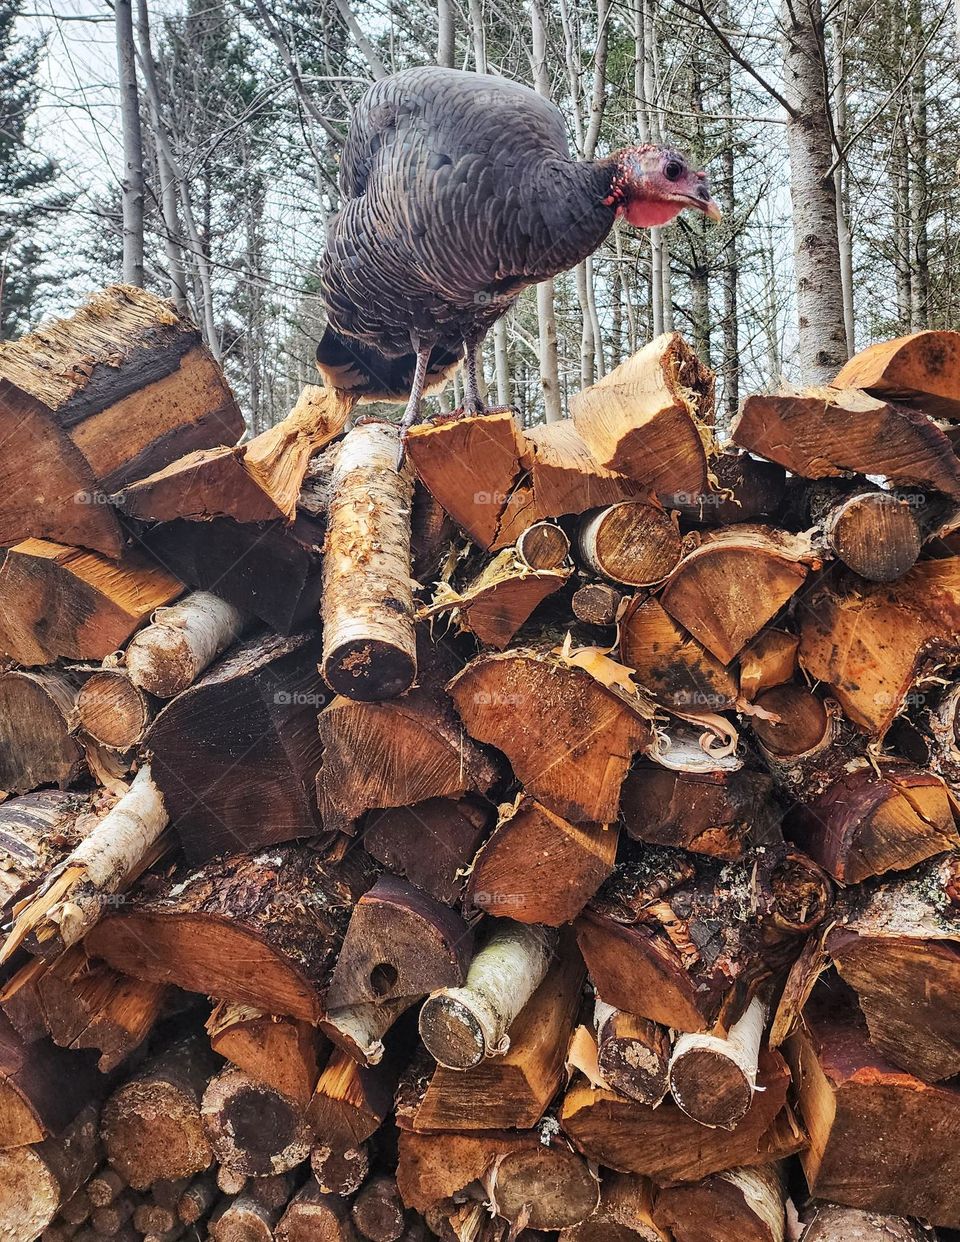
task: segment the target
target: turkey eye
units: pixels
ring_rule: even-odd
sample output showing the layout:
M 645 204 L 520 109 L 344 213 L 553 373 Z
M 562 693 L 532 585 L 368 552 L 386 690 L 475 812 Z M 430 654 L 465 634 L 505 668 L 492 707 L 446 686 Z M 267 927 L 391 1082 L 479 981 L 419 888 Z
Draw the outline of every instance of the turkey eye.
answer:
M 679 179 L 683 171 L 682 165 L 676 161 L 669 161 L 664 168 L 664 174 L 668 180 L 675 181 Z

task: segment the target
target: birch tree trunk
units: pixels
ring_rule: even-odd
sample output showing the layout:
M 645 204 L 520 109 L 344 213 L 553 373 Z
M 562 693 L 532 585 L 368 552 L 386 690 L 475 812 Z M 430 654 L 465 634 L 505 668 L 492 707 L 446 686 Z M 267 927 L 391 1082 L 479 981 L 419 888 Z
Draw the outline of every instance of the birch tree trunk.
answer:
M 147 98 L 150 134 L 156 158 L 159 186 L 159 204 L 162 218 L 164 252 L 166 257 L 171 298 L 180 314 L 190 314 L 187 293 L 187 277 L 182 246 L 180 240 L 176 185 L 175 177 L 158 136 L 162 123 L 155 98 L 147 91 Z M 152 48 L 147 0 L 137 0 L 137 45 L 141 62 L 152 61 Z
M 847 190 L 848 171 L 845 161 L 838 161 L 834 174 L 834 186 L 835 190 L 846 350 L 851 357 L 855 350 L 855 336 L 852 237 L 848 219 Z M 835 14 L 833 20 L 836 29 L 834 54 L 832 58 L 832 95 L 834 102 L 834 126 L 837 144 L 842 148 L 846 138 L 847 122 L 846 89 L 846 60 L 844 48 L 846 9 L 845 3 L 839 17 Z
M 784 91 L 792 110 L 786 119 L 795 241 L 794 249 L 797 296 L 799 361 L 804 383 L 823 384 L 832 379 L 847 358 L 835 184 L 831 171 L 833 151 L 823 58 L 823 24 L 820 0 L 811 0 L 800 6 L 785 0 L 780 13 L 784 37 Z
M 913 245 L 910 260 L 912 273 L 910 330 L 915 331 L 929 327 L 929 265 L 928 218 L 929 214 L 927 101 L 926 96 L 926 52 L 924 48 L 927 33 L 920 0 L 910 0 L 907 17 L 909 38 L 909 55 L 914 64 L 910 76 L 909 95 L 910 103 L 911 217 Z
M 555 283 L 552 278 L 536 286 L 539 346 L 540 382 L 546 422 L 556 422 L 562 418 L 555 304 Z M 535 90 L 543 96 L 550 97 L 550 81 L 547 66 L 547 29 L 543 0 L 531 0 L 531 65 Z
M 721 366 L 725 410 L 728 421 L 732 422 L 738 413 L 740 365 L 739 360 L 739 330 L 738 283 L 739 273 L 737 228 L 735 221 L 735 136 L 733 115 L 733 75 L 731 58 L 724 49 L 721 69 L 720 88 L 721 112 L 727 118 L 724 122 L 724 139 L 720 162 L 719 196 L 727 227 L 731 232 L 724 250 L 722 276 L 723 315 L 722 321 L 723 355 Z M 728 25 L 730 21 L 730 5 L 725 3 L 721 14 Z
M 455 53 L 455 22 L 454 9 L 452 0 L 438 0 L 437 12 L 438 20 L 437 65 L 450 68 L 454 67 Z
M 131 0 L 117 0 L 115 7 L 115 25 L 124 167 L 121 188 L 123 250 L 122 275 L 124 283 L 139 287 L 144 286 L 144 185 L 143 154 Z

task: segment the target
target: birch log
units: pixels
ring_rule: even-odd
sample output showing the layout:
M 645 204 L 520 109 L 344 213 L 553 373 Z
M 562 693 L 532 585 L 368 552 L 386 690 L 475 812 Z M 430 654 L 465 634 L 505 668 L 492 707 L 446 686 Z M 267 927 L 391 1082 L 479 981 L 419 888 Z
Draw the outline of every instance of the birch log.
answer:
M 708 1127 L 733 1128 L 749 1109 L 755 1091 L 759 1052 L 766 1020 L 766 1007 L 755 997 L 742 1017 L 731 1026 L 725 1038 L 711 1034 L 685 1033 L 675 1043 L 669 1066 L 670 1088 L 675 1102 L 691 1118 Z
M 156 611 L 152 623 L 134 635 L 127 647 L 124 660 L 131 681 L 143 690 L 162 698 L 171 698 L 185 689 L 238 637 L 245 624 L 245 618 L 234 606 L 209 591 L 194 591 L 178 603 Z
M 12 929 L 0 953 L 0 963 L 6 961 L 29 936 L 36 952 L 44 956 L 43 946 L 55 943 L 58 952 L 78 942 L 98 919 L 110 895 L 117 893 L 134 876 L 169 822 L 162 798 L 152 779 L 149 765 L 143 765 L 128 789 L 96 827 L 67 857 L 59 870 L 18 913 Z
M 439 989 L 426 1000 L 421 1010 L 419 1022 L 420 1034 L 429 1051 L 441 1065 L 462 1070 L 478 1064 L 485 1056 L 502 1056 L 509 1048 L 509 1028 L 547 973 L 555 938 L 546 928 L 501 920 L 471 964 L 464 987 Z
M 334 469 L 325 555 L 322 612 L 324 631 L 322 673 L 329 686 L 338 693 L 363 701 L 377 701 L 398 696 L 411 687 L 417 672 L 411 576 L 410 515 L 412 499 L 412 476 L 409 469 L 396 470 L 399 441 L 396 429 L 380 424 L 365 424 L 353 429 L 344 441 Z

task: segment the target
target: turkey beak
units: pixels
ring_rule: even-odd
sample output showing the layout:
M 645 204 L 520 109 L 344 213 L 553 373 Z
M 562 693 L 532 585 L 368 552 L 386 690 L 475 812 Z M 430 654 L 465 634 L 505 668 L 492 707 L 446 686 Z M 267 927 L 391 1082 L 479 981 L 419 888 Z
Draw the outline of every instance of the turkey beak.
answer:
M 719 222 L 722 218 L 722 213 L 719 206 L 712 197 L 703 173 L 699 174 L 702 179 L 692 200 L 692 204 L 700 210 L 709 218 L 715 222 Z
M 722 218 L 722 211 L 714 199 L 710 198 L 700 207 L 708 217 L 715 222 L 720 222 Z

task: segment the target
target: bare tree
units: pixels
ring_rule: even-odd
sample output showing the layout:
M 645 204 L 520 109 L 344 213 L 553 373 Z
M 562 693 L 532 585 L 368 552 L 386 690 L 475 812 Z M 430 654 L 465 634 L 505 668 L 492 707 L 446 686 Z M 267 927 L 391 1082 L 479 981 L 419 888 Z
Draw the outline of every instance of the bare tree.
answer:
M 832 173 L 834 146 L 826 86 L 823 22 L 820 0 L 804 0 L 803 4 L 784 0 L 781 12 L 784 40 L 784 94 L 790 106 L 787 127 L 794 232 L 800 368 L 807 383 L 824 383 L 832 379 L 847 357 L 835 180 Z
M 144 286 L 144 184 L 143 151 L 131 0 L 115 0 L 115 24 L 124 166 L 121 188 L 123 243 L 122 276 L 125 283 L 140 287 Z
M 539 344 L 540 378 L 546 422 L 555 422 L 563 418 L 559 377 L 558 340 L 555 299 L 555 281 L 551 279 L 536 285 Z M 547 66 L 547 24 L 543 0 L 531 0 L 531 64 L 535 90 L 544 97 L 550 96 L 550 78 Z

